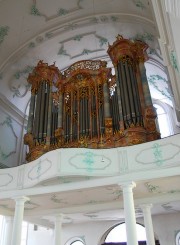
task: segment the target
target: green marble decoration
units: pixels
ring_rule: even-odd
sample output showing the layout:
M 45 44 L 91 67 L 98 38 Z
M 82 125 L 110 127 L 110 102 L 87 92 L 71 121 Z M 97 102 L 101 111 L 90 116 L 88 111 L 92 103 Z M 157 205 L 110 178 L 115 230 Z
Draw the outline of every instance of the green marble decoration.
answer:
M 69 13 L 69 11 L 65 9 L 61 8 L 60 8 L 58 12 L 58 16 L 63 16 Z
M 154 159 L 157 166 L 159 166 L 163 165 L 164 161 L 163 160 L 163 156 L 161 148 L 159 144 L 158 143 L 154 143 L 156 144 L 153 144 L 152 150 L 153 150 Z
M 33 4 L 31 7 L 31 9 L 30 14 L 34 16 L 41 16 L 41 14 L 39 10 L 37 9 L 36 4 Z
M 93 22 L 91 23 L 95 24 L 99 23 L 99 19 L 97 17 L 93 17 L 90 22 Z
M 26 95 L 29 90 L 31 86 L 30 84 L 26 84 L 24 85 L 25 89 L 25 92 L 21 94 L 20 90 L 21 86 L 22 85 L 18 85 L 18 87 L 16 87 L 12 86 L 10 89 L 13 93 L 13 99 L 15 97 L 22 98 Z
M 158 193 L 159 191 L 159 186 L 154 185 L 148 182 L 144 184 L 147 186 L 145 187 L 147 187 L 149 192 L 154 193 Z
M 179 72 L 179 68 L 176 56 L 176 53 L 173 51 L 171 51 L 170 55 L 171 63 L 174 69 L 178 72 Z
M 168 81 L 164 78 L 159 75 L 149 75 L 151 76 L 147 77 L 149 84 L 151 85 L 164 96 L 170 100 L 172 101 L 171 91 L 169 90 Z M 165 90 L 160 89 L 159 85 L 158 87 L 158 82 L 160 81 L 164 82 L 167 86 L 165 89 Z
M 118 18 L 117 16 L 112 16 L 110 17 L 113 22 L 117 22 Z
M 112 200 L 117 200 L 121 198 L 123 194 L 123 191 L 121 190 L 116 190 L 112 193 L 111 194 L 115 195 L 115 198 Z
M 16 86 L 15 85 L 11 85 L 10 88 L 11 92 L 13 92 L 13 98 L 16 97 L 21 98 L 25 96 L 29 90 L 31 85 L 29 83 L 23 84 L 25 83 L 21 83 Z M 29 73 L 31 73 L 34 67 L 32 66 L 26 66 L 23 70 L 19 71 L 18 71 L 14 74 L 14 78 L 17 80 L 20 80 L 23 76 L 23 81 Z M 23 89 L 23 92 L 21 92 L 21 89 Z
M 144 10 L 145 8 L 145 6 L 143 2 L 139 0 L 135 0 L 133 1 L 135 5 L 137 8 L 141 8 L 141 10 Z
M 101 36 L 97 35 L 95 35 L 99 40 L 100 47 L 101 47 L 109 42 L 108 41 L 106 38 L 105 38 Z
M 27 201 L 25 204 L 25 208 L 23 209 L 28 210 L 32 210 L 40 206 L 40 205 L 30 201 Z
M 95 162 L 94 158 L 95 154 L 91 152 L 86 152 L 84 155 L 83 164 L 84 162 L 87 167 L 87 170 L 90 171 L 92 170 L 92 167 Z
M 159 59 L 163 60 L 162 56 L 159 54 L 161 53 L 156 50 L 158 49 L 154 49 L 150 47 L 149 47 L 147 51 L 147 54 L 150 55 L 156 55 Z
M 34 48 L 36 46 L 34 42 L 30 42 L 29 44 L 29 48 Z
M 132 39 L 139 40 L 140 40 L 144 42 L 153 41 L 154 41 L 154 37 L 151 33 L 145 32 L 142 34 L 138 34 Z
M 101 16 L 100 19 L 102 22 L 108 22 L 108 17 L 106 16 Z
M 45 36 L 47 39 L 51 39 L 49 38 L 53 37 L 53 33 L 49 32 L 45 34 Z
M 80 41 L 83 37 L 85 35 L 81 34 L 83 35 L 77 35 L 72 38 L 74 41 Z
M 66 202 L 62 199 L 57 198 L 57 197 L 54 193 L 51 198 L 51 201 L 55 202 L 53 203 L 63 204 L 67 204 L 67 202 Z
M 63 44 L 59 50 L 58 55 L 70 56 L 64 48 Z
M 83 55 L 87 55 L 92 52 L 92 51 L 88 49 L 84 49 L 81 54 Z
M 33 71 L 34 67 L 32 66 L 27 66 L 21 71 L 17 71 L 14 75 L 15 79 L 19 79 L 22 77 L 20 76 L 27 75 Z
M 6 136 L 8 135 L 8 138 L 10 135 L 12 140 L 13 140 L 14 138 L 14 142 L 12 141 L 12 146 L 9 142 L 9 144 L 8 147 L 3 146 L 5 145 L 0 146 L 0 159 L 4 161 L 10 156 L 15 153 L 16 153 L 17 140 L 17 136 L 16 135 L 12 124 L 12 120 L 10 116 L 7 116 L 5 120 L 1 123 L 0 124 L 1 128 L 2 126 L 1 132 L 2 130 L 1 135 L 1 137 L 6 137 L 4 136 L 3 135 L 3 133 L 7 135 Z M 6 128 L 4 131 L 3 127 L 6 126 Z
M 6 35 L 7 37 L 10 28 L 7 26 L 0 26 L 0 46 L 3 42 Z
M 73 23 L 68 23 L 65 28 L 67 30 L 74 30 L 77 26 L 77 24 Z

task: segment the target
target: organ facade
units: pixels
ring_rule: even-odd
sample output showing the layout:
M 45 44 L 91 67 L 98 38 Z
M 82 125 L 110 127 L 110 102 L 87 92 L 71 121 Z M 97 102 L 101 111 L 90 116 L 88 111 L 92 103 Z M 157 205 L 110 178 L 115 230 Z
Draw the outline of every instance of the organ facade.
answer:
M 29 151 L 26 158 L 28 162 L 36 159 L 46 152 L 60 148 L 64 148 L 73 147 L 77 148 L 82 147 L 97 149 L 127 146 L 146 142 L 158 139 L 160 135 L 156 128 L 156 112 L 153 106 L 148 85 L 144 63 L 147 59 L 146 51 L 148 47 L 144 42 L 136 40 L 132 41 L 124 38 L 118 34 L 116 41 L 109 47 L 107 51 L 112 61 L 115 71 L 115 75 L 112 75 L 111 68 L 108 68 L 105 61 L 97 60 L 82 60 L 75 63 L 62 73 L 55 64 L 51 65 L 40 61 L 29 76 L 28 81 L 31 85 L 31 97 L 27 132 L 24 137 L 24 141 L 29 147 Z

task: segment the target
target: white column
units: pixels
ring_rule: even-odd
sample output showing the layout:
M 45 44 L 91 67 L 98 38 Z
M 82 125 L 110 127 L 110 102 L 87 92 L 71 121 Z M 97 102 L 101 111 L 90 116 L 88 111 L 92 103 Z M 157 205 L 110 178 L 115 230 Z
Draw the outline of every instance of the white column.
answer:
M 62 226 L 63 214 L 58 214 L 57 216 L 56 214 L 55 223 L 55 240 L 54 245 L 61 245 L 62 237 Z
M 126 227 L 127 239 L 127 245 L 138 245 L 136 227 L 136 223 L 135 212 L 133 194 L 132 189 L 136 186 L 134 182 L 128 182 L 120 185 L 123 191 L 124 208 L 125 218 Z
M 21 237 L 22 225 L 24 210 L 24 206 L 25 202 L 29 200 L 29 198 L 27 197 L 21 196 L 23 197 L 19 197 L 13 198 L 15 200 L 16 204 L 15 208 L 15 212 L 13 226 L 12 236 L 11 245 L 20 245 L 21 241 Z
M 13 217 L 11 216 L 5 216 L 5 228 L 4 243 L 2 244 L 6 245 L 10 245 L 11 243 L 12 234 L 13 222 Z
M 144 221 L 146 233 L 147 241 L 147 245 L 155 245 L 155 241 L 153 227 L 151 215 L 151 210 L 152 204 L 144 204 L 139 206 L 141 207 L 141 208 L 143 212 L 144 217 Z

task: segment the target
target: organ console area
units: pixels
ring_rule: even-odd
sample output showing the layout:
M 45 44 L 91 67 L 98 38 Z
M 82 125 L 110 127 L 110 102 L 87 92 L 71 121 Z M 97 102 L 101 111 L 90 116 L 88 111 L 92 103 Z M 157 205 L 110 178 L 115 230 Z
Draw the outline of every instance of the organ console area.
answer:
M 111 59 L 115 70 L 115 75 L 112 75 L 111 68 L 108 69 L 106 61 L 96 60 L 82 60 L 72 64 L 69 68 L 62 72 L 54 65 L 49 65 L 40 60 L 32 72 L 28 77 L 28 81 L 31 85 L 31 97 L 27 132 L 24 137 L 24 142 L 30 147 L 26 157 L 28 162 L 35 160 L 46 152 L 61 148 L 77 148 L 81 147 L 97 149 L 119 147 L 133 145 L 155 140 L 161 137 L 156 128 L 156 112 L 153 106 L 146 76 L 146 72 L 144 62 L 148 59 L 146 51 L 148 47 L 146 43 L 138 40 L 134 41 L 122 38 L 119 34 L 115 42 L 109 46 L 107 52 Z

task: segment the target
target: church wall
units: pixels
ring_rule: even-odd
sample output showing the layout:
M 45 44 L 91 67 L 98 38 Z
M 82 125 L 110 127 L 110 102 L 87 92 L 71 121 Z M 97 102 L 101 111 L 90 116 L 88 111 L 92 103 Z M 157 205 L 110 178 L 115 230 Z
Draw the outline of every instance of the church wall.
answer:
M 52 229 L 48 229 L 43 227 L 38 227 L 38 229 L 36 230 L 34 230 L 34 226 L 33 224 L 29 224 L 28 229 L 27 241 L 27 245 L 36 245 L 40 244 L 47 245 L 53 244 L 54 240 L 53 239 L 53 231 Z
M 3 107 L 3 103 L 1 103 L 0 110 L 0 134 L 1 138 L 0 147 L 0 166 L 1 168 L 14 167 L 20 164 L 18 163 L 23 161 L 23 148 L 22 144 L 23 130 L 23 121 L 21 121 L 21 117 L 16 115 L 12 114 L 10 108 L 8 111 Z
M 154 232 L 156 236 L 159 240 L 161 245 L 174 245 L 175 243 L 175 236 L 178 230 L 179 232 L 180 228 L 180 213 L 176 212 L 178 213 L 170 214 L 172 213 L 167 214 L 157 215 L 152 216 L 152 220 L 153 224 Z M 136 220 L 143 224 L 143 220 L 141 219 Z
M 84 241 L 85 245 L 98 245 L 103 243 L 102 237 L 105 232 L 111 227 L 119 223 L 116 221 L 109 221 L 107 222 L 99 221 L 95 221 L 78 224 L 71 224 L 63 225 L 62 232 L 62 245 L 66 244 L 68 245 L 73 241 L 73 237 L 75 241 L 77 237 L 81 239 L 80 240 Z M 180 216 L 179 212 L 174 214 L 170 214 L 156 215 L 152 216 L 154 231 L 156 238 L 159 239 L 161 245 L 175 245 L 175 235 L 180 228 Z M 33 226 L 30 226 L 28 233 L 28 240 L 27 245 L 36 245 L 41 244 L 45 245 L 52 244 L 53 238 L 53 230 L 39 229 L 36 231 L 33 230 Z M 143 224 L 143 219 L 138 217 L 137 221 L 139 224 Z

